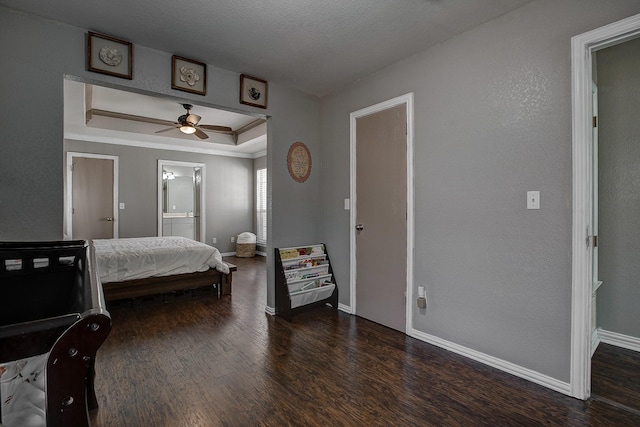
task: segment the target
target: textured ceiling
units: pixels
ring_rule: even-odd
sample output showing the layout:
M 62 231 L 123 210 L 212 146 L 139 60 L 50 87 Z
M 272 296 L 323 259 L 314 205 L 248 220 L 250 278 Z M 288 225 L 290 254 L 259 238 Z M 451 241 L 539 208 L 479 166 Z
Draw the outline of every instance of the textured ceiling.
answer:
M 215 0 L 177 1 L 173 0 L 0 0 L 0 4 L 76 26 L 128 40 L 134 43 L 194 59 L 237 72 L 249 74 L 282 85 L 320 96 L 330 93 L 369 74 L 528 3 L 533 0 Z

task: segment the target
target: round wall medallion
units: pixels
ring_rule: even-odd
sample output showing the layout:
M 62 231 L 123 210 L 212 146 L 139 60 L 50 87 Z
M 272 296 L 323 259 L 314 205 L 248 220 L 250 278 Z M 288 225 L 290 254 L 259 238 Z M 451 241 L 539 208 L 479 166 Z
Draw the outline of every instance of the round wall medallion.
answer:
M 292 178 L 297 182 L 301 183 L 307 180 L 311 172 L 312 161 L 310 151 L 304 143 L 300 142 L 294 142 L 291 146 L 288 152 L 287 159 L 288 171 Z
M 115 48 L 110 47 L 106 46 L 99 50 L 99 57 L 101 61 L 107 65 L 112 66 L 118 66 L 122 61 L 123 57 L 122 53 Z

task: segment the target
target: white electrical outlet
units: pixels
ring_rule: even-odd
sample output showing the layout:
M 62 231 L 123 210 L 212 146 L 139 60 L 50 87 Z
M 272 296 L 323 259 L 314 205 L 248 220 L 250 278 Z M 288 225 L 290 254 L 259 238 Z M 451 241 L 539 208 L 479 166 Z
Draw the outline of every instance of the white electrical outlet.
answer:
M 231 240 L 230 240 L 233 244 L 235 241 L 235 237 L 231 237 Z
M 212 242 L 214 244 L 218 243 L 217 242 L 217 238 L 215 237 L 213 237 Z

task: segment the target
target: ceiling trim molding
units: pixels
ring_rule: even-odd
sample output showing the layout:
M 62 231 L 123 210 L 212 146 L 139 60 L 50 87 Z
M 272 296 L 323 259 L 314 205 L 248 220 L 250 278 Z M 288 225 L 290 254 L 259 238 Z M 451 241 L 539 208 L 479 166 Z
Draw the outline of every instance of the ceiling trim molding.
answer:
M 234 152 L 217 149 L 211 149 L 185 146 L 176 144 L 163 144 L 144 141 L 136 141 L 112 137 L 106 137 L 95 135 L 90 135 L 71 132 L 65 132 L 64 139 L 83 142 L 89 142 L 129 146 L 143 148 L 148 148 L 162 150 L 196 153 L 239 158 L 256 158 L 254 153 L 246 153 Z

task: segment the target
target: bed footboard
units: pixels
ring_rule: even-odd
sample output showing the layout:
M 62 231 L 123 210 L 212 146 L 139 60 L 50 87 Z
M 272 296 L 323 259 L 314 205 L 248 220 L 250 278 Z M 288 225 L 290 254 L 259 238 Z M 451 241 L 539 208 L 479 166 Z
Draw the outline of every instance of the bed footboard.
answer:
M 237 270 L 236 266 L 230 263 L 226 263 L 229 268 L 229 273 L 225 274 L 213 269 L 202 272 L 182 274 L 169 276 L 155 277 L 119 282 L 103 283 L 104 294 L 107 301 L 113 301 L 122 299 L 139 297 L 181 290 L 193 289 L 201 287 L 214 285 L 217 287 L 219 296 L 231 294 L 233 272 Z

